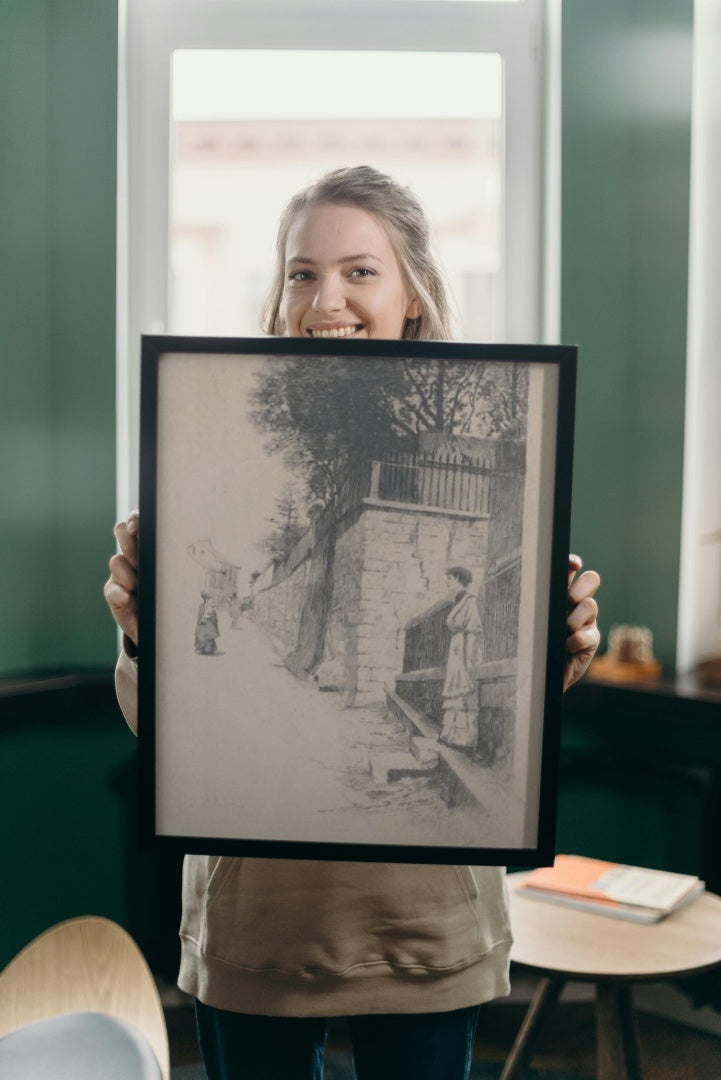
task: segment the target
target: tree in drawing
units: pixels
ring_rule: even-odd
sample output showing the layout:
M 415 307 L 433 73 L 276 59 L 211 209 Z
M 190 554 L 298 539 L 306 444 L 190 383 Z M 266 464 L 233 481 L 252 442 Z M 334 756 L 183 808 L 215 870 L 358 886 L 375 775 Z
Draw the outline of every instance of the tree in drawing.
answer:
M 261 549 L 274 560 L 281 560 L 286 558 L 305 531 L 304 508 L 297 491 L 297 486 L 289 482 L 284 485 L 280 495 L 275 501 L 276 513 L 266 521 L 273 527 L 260 542 Z
M 517 439 L 522 428 L 527 390 L 526 365 L 363 358 L 351 362 L 347 358 L 293 357 L 271 364 L 260 374 L 251 398 L 251 419 L 268 438 L 264 448 L 271 454 L 281 454 L 292 474 L 303 481 L 305 509 L 311 521 L 322 521 L 312 559 L 296 647 L 285 662 L 298 674 L 310 674 L 323 657 L 325 634 L 333 588 L 333 568 L 336 534 L 336 512 L 347 476 L 355 461 L 397 450 L 417 450 L 421 435 L 428 432 L 444 436 Z

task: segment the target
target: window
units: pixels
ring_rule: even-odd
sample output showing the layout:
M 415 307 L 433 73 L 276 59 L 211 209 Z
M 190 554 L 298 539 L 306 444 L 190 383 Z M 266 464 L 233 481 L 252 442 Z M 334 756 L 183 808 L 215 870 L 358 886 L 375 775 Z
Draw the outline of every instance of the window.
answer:
M 280 213 L 288 197 L 329 169 L 368 162 L 409 185 L 422 201 L 431 222 L 436 250 L 447 276 L 457 312 L 458 338 L 498 341 L 503 335 L 502 286 L 502 131 L 503 69 L 496 54 L 293 50 L 186 50 L 175 53 L 172 71 L 173 136 L 171 153 L 169 330 L 184 333 L 257 335 L 262 302 L 272 273 L 275 232 Z M 257 92 L 259 84 L 269 87 L 259 102 Z M 477 288 L 465 287 L 471 278 Z
M 281 207 L 297 189 L 333 167 L 366 161 L 409 183 L 422 199 L 431 220 L 436 251 L 446 271 L 458 317 L 458 337 L 479 340 L 554 340 L 556 316 L 546 317 L 556 286 L 546 268 L 557 241 L 543 226 L 544 126 L 548 83 L 544 66 L 550 23 L 543 0 L 366 0 L 307 0 L 301 5 L 273 0 L 126 0 L 120 7 L 118 379 L 118 503 L 121 514 L 136 503 L 139 341 L 142 332 L 258 334 L 258 314 L 267 290 L 275 227 Z

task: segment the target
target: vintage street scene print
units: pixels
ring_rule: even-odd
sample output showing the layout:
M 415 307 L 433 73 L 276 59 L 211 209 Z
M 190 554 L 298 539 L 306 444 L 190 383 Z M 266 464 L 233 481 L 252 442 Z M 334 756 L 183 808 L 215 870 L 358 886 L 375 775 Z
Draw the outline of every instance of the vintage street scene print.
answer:
M 550 518 L 553 500 L 553 450 L 541 452 L 541 435 L 555 407 L 553 367 L 512 361 L 331 356 L 171 354 L 160 359 L 158 382 L 155 596 L 155 734 L 157 830 L 168 836 L 341 844 L 523 849 L 534 845 L 538 822 L 547 593 L 537 583 L 550 554 Z

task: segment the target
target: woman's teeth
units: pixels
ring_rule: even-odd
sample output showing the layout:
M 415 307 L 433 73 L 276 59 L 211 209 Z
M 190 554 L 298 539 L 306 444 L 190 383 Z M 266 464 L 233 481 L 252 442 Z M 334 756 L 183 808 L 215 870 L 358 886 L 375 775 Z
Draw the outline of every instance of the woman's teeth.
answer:
M 327 329 L 323 329 L 317 330 L 311 329 L 310 333 L 312 337 L 329 338 L 347 337 L 355 334 L 361 327 L 358 325 Z

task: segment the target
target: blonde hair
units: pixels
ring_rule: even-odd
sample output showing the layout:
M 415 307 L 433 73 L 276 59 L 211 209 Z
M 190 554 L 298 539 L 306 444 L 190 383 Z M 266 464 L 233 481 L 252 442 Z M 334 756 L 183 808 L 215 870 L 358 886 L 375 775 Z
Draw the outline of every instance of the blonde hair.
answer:
M 452 336 L 450 307 L 442 274 L 430 249 L 429 227 L 424 210 L 411 190 L 370 166 L 355 166 L 332 171 L 294 196 L 285 207 L 280 219 L 276 243 L 276 259 L 273 283 L 263 311 L 262 329 L 273 336 L 287 332 L 281 312 L 285 280 L 285 264 L 288 233 L 298 216 L 308 208 L 328 203 L 358 207 L 371 214 L 385 227 L 407 284 L 420 302 L 421 313 L 417 318 L 406 319 L 401 335 L 402 339 L 449 340 Z

